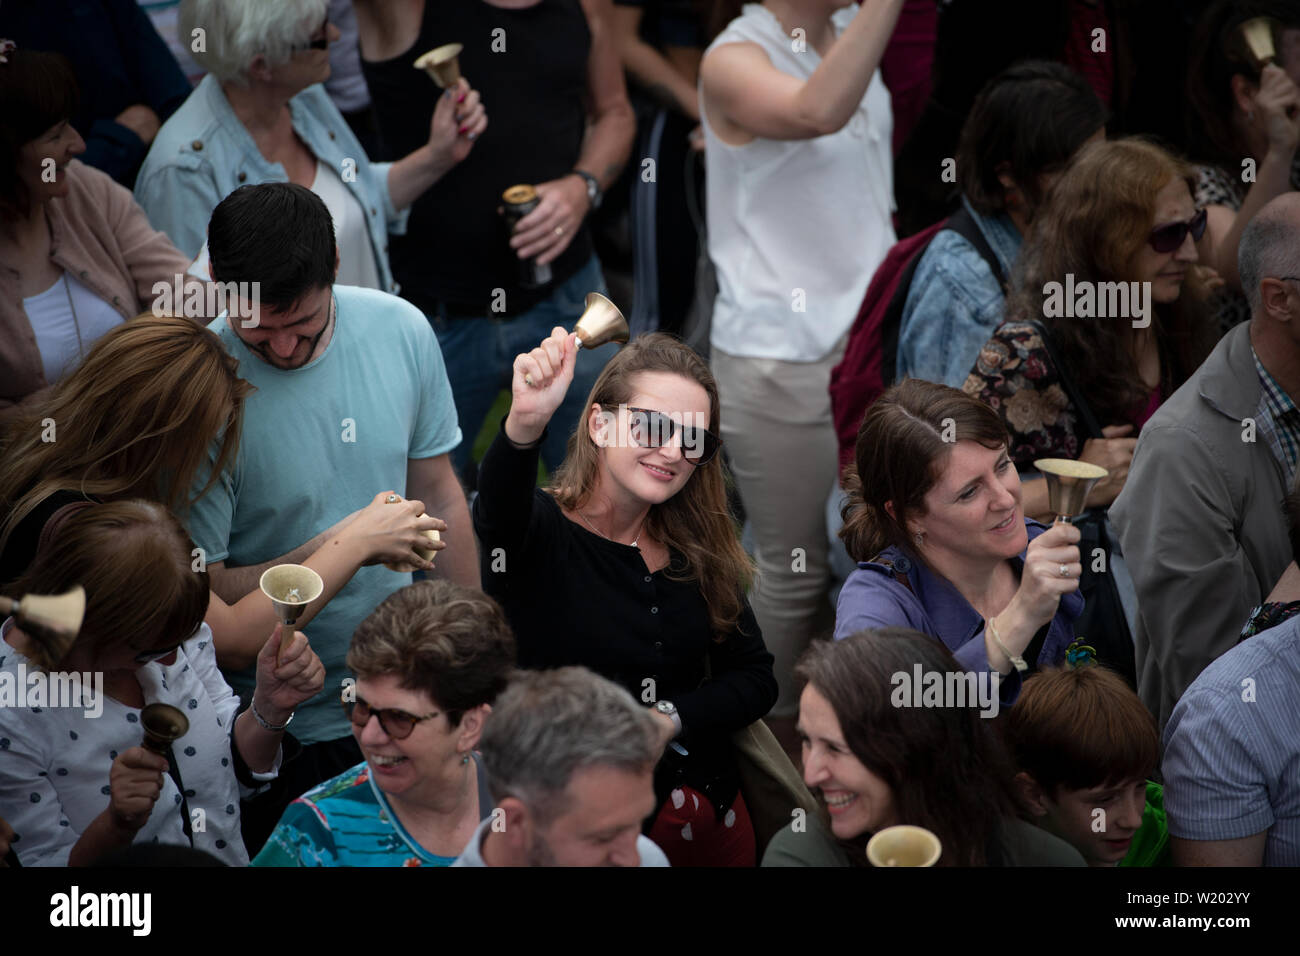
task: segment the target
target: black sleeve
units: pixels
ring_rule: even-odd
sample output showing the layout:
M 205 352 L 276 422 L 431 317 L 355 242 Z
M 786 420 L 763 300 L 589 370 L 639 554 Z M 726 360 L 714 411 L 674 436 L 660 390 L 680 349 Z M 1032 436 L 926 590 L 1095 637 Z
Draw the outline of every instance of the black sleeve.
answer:
M 531 447 L 521 448 L 513 444 L 504 434 L 504 417 L 498 433 L 489 447 L 480 465 L 477 496 L 473 508 L 473 523 L 484 553 L 489 554 L 496 548 L 504 548 L 507 555 L 522 550 L 534 531 L 534 525 L 540 517 L 539 510 L 534 508 L 536 480 L 542 442 L 547 432 Z
M 766 649 L 758 624 L 748 601 L 744 602 L 737 628 L 724 641 L 712 643 L 709 653 L 711 677 L 697 689 L 674 700 L 686 734 L 703 733 L 732 733 L 765 716 L 777 700 L 778 686 L 773 671 L 774 658 Z

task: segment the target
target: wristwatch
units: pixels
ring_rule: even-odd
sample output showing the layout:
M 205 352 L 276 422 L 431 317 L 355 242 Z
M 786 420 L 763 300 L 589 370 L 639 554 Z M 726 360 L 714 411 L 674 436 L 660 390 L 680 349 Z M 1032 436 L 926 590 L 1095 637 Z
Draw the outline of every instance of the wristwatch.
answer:
M 573 174 L 577 175 L 585 181 L 589 202 L 592 210 L 599 209 L 603 198 L 603 194 L 600 188 L 598 180 L 591 174 L 582 170 L 574 169 Z
M 680 716 L 675 705 L 671 701 L 661 700 L 655 703 L 654 707 L 657 712 L 666 716 L 671 719 L 678 733 L 681 733 L 682 727 Z

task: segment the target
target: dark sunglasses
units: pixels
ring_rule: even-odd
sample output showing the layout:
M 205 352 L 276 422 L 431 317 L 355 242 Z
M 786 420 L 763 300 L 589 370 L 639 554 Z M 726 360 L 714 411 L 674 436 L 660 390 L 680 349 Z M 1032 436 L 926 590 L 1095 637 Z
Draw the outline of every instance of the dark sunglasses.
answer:
M 368 724 L 371 715 L 376 715 L 385 734 L 396 741 L 408 738 L 418 723 L 440 716 L 438 712 L 418 717 L 398 709 L 374 709 L 363 699 L 359 697 L 355 701 L 343 700 L 343 707 L 350 721 L 355 727 L 362 728 Z
M 1170 253 L 1181 247 L 1190 231 L 1194 241 L 1199 241 L 1204 234 L 1207 222 L 1207 214 L 1205 209 L 1200 209 L 1189 221 L 1172 223 L 1153 230 L 1147 239 L 1150 245 L 1157 253 Z
M 297 53 L 310 49 L 319 50 L 325 50 L 329 47 L 328 32 L 329 20 L 327 14 L 322 24 L 315 32 L 322 33 L 321 38 L 310 40 L 305 45 L 293 47 L 292 52 Z
M 687 425 L 680 425 L 662 412 L 628 406 L 630 438 L 640 447 L 658 448 L 670 444 L 678 428 L 682 430 L 682 442 L 681 446 L 683 457 L 694 466 L 698 467 L 708 463 L 716 454 L 723 443 L 721 439 L 706 429 Z

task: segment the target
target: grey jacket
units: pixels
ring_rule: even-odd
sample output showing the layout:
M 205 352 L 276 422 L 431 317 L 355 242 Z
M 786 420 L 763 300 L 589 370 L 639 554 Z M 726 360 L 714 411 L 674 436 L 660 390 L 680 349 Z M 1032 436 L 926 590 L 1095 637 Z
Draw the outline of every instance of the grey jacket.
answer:
M 1138 595 L 1139 625 L 1135 639 L 1139 694 L 1163 728 L 1181 694 L 1208 664 L 1234 646 L 1246 618 L 1274 586 L 1292 558 L 1281 504 L 1286 491 L 1286 468 L 1255 368 L 1247 321 L 1228 332 L 1193 376 L 1159 409 L 1142 430 L 1126 485 L 1110 510 Z

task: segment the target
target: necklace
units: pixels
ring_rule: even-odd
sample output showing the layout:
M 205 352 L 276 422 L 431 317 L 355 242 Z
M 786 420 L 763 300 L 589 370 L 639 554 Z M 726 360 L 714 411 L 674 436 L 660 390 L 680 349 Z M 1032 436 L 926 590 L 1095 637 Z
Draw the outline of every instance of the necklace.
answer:
M 615 543 L 620 543 L 601 532 L 594 525 L 580 509 L 578 513 L 593 531 L 602 537 Z M 628 546 L 637 547 L 640 535 L 644 529 L 645 521 L 644 517 L 638 529 L 636 536 Z

